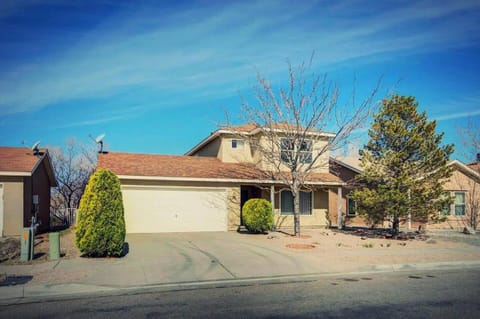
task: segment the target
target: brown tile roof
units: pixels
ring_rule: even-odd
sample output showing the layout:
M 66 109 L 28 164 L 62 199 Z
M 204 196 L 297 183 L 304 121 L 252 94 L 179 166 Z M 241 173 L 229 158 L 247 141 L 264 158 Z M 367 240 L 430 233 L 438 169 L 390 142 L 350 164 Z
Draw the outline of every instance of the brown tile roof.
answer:
M 192 178 L 225 179 L 254 180 L 273 180 L 272 175 L 259 169 L 254 164 L 229 163 L 225 163 L 214 157 L 178 156 L 164 155 L 142 154 L 122 153 L 112 152 L 107 154 L 103 154 L 99 156 L 97 167 L 110 170 L 117 175 L 153 177 Z M 332 174 L 312 174 L 311 181 L 316 182 L 341 182 L 338 178 Z
M 32 151 L 28 148 L 6 147 L 0 147 L 0 172 L 32 172 L 35 167 L 39 161 L 43 157 L 38 157 L 34 155 Z
M 475 171 L 480 172 L 480 163 L 474 162 L 475 163 L 471 163 L 467 164 L 468 167 Z

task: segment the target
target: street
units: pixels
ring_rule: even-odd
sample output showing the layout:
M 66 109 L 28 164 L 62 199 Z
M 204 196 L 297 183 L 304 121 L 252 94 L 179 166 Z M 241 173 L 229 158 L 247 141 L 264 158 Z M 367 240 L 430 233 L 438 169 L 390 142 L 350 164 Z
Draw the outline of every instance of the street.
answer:
M 192 290 L 184 291 L 133 294 L 118 296 L 101 296 L 79 299 L 61 300 L 4 306 L 0 310 L 0 318 L 103 318 L 107 317 L 122 318 L 253 318 L 422 318 L 478 318 L 480 311 L 480 269 L 466 269 L 468 270 L 428 271 L 418 271 L 322 277 L 315 281 L 308 282 Z

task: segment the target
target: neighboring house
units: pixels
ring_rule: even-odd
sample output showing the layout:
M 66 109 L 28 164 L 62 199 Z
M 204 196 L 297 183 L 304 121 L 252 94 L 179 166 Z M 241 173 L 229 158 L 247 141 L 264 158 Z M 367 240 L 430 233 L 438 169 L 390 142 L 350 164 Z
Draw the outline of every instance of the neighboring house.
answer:
M 34 195 L 38 200 L 38 211 L 37 215 L 39 225 L 37 229 L 40 231 L 45 231 L 49 229 L 50 219 L 50 188 L 57 186 L 57 184 L 49 155 L 47 150 L 41 150 L 34 152 L 28 148 L 0 147 L 0 236 L 17 236 L 21 234 L 22 228 L 31 226 L 32 218 L 34 211 Z
M 256 150 L 250 147 L 246 135 L 262 139 L 263 129 L 252 125 L 243 125 L 215 131 L 183 156 L 136 154 L 110 152 L 99 156 L 98 168 L 109 169 L 119 177 L 122 187 L 127 233 L 218 231 L 236 230 L 242 223 L 241 208 L 249 198 L 264 198 L 270 201 L 274 209 L 275 225 L 277 229 L 293 229 L 293 196 L 270 171 L 269 166 Z M 327 151 L 323 158 L 327 164 L 313 171 L 307 182 L 308 188 L 301 192 L 301 226 L 305 228 L 325 227 L 330 225 L 329 212 L 337 201 L 337 195 L 344 183 L 336 176 L 329 171 L 328 162 L 329 155 Z M 327 143 L 330 136 L 317 131 L 315 143 Z M 319 149 L 318 145 L 310 145 L 305 151 L 305 156 L 315 156 L 315 152 Z M 284 152 L 289 150 L 278 150 Z
M 437 223 L 430 222 L 426 225 L 421 221 L 411 220 L 409 226 L 409 221 L 405 219 L 401 221 L 401 227 L 415 229 L 421 225 L 430 229 L 452 229 L 461 230 L 468 225 L 473 211 L 478 213 L 480 206 L 480 174 L 478 169 L 479 163 L 465 164 L 457 160 L 453 160 L 447 164 L 453 167 L 453 173 L 444 186 L 446 194 L 453 198 L 453 203 L 449 206 L 439 213 L 439 217 L 445 217 L 445 221 Z M 345 208 L 342 212 L 344 215 L 343 219 L 346 226 L 369 226 L 366 220 L 356 214 L 354 201 L 348 198 L 348 194 L 355 186 L 353 182 L 356 175 L 362 172 L 358 159 L 350 158 L 330 158 L 331 167 L 345 184 L 342 194 L 344 194 L 343 201 L 343 207 Z M 389 222 L 385 220 L 384 227 L 390 227 Z

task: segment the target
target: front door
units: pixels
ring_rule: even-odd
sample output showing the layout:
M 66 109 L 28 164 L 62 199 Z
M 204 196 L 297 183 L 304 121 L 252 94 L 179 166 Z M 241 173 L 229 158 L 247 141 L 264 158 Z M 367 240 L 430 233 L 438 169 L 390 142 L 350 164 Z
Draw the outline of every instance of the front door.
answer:
M 243 218 L 242 213 L 243 207 L 246 201 L 253 198 L 261 198 L 261 189 L 255 186 L 247 185 L 249 186 L 241 186 L 241 199 L 240 203 L 241 219 L 241 225 L 245 225 L 243 223 Z

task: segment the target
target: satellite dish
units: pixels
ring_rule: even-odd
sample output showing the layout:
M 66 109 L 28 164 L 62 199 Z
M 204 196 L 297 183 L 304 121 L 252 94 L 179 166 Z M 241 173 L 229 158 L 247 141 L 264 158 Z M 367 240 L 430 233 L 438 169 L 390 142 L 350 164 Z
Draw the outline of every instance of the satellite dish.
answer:
M 98 135 L 94 140 L 93 137 L 90 133 L 89 136 L 90 138 L 95 141 L 95 143 L 99 144 L 100 146 L 100 148 L 98 152 L 100 154 L 104 153 L 103 152 L 103 140 L 106 135 L 105 133 Z
M 40 145 L 40 141 L 36 141 L 38 142 L 35 142 L 31 148 L 32 151 L 38 152 L 38 146 Z
M 103 143 L 103 140 L 106 134 L 104 133 L 96 137 L 95 142 L 98 143 Z

